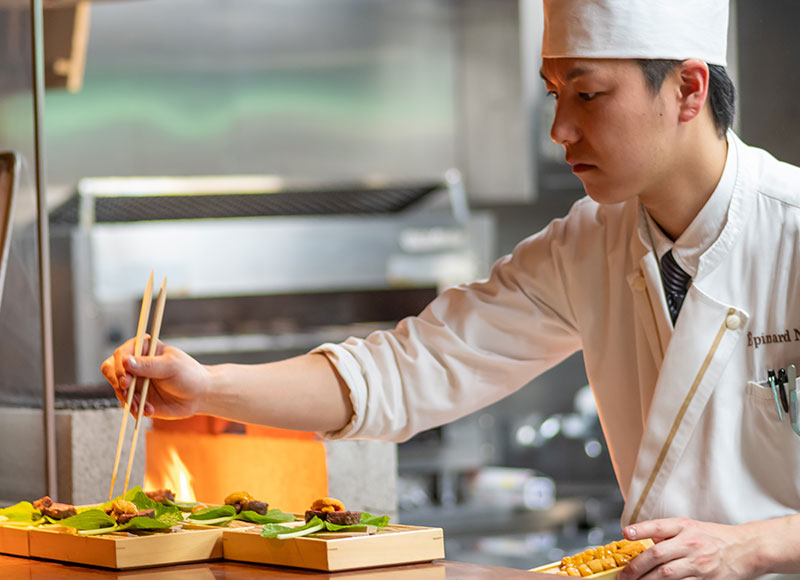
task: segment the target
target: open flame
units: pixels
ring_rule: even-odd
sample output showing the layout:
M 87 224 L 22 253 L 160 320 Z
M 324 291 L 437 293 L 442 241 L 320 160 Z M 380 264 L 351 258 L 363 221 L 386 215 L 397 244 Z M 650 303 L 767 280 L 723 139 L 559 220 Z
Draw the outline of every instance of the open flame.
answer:
M 167 456 L 158 473 L 153 473 L 147 472 L 144 479 L 145 489 L 152 490 L 163 488 L 167 488 L 173 491 L 176 495 L 176 500 L 184 502 L 192 502 L 196 501 L 195 492 L 193 486 L 193 478 L 189 470 L 181 458 L 174 446 L 170 446 L 166 451 Z
M 237 491 L 246 491 L 256 498 L 288 512 L 304 512 L 315 498 L 328 496 L 328 482 L 326 449 L 321 441 L 306 438 L 274 437 L 267 433 L 263 435 L 231 433 L 184 428 L 183 420 L 155 422 L 154 427 L 146 432 L 146 454 L 145 485 L 147 489 L 169 488 L 176 494 L 176 498 L 188 502 L 221 503 L 226 496 Z

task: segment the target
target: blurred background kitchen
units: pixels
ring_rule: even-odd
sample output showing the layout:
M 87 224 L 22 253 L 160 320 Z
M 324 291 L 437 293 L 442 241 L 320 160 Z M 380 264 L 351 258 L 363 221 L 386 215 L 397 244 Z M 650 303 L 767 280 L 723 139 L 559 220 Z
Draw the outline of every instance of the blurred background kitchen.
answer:
M 540 0 L 173 0 L 44 1 L 42 20 L 37 18 L 39 0 L 0 0 L 0 149 L 18 152 L 22 163 L 0 320 L 0 505 L 53 493 L 63 501 L 92 501 L 108 480 L 121 415 L 99 372 L 100 364 L 122 340 L 133 335 L 144 284 L 151 269 L 169 278 L 170 293 L 161 337 L 206 362 L 261 362 L 302 353 L 319 344 L 388 327 L 418 311 L 444 287 L 486 276 L 493 261 L 567 210 L 583 191 L 548 134 L 553 107 L 539 78 Z M 394 513 L 398 522 L 444 527 L 448 559 L 529 568 L 619 536 L 620 498 L 579 353 L 495 406 L 397 445 L 365 443 L 358 447 L 327 447 L 330 491 L 352 496 L 369 508 Z M 795 96 L 800 88 L 794 58 L 800 47 L 794 28 L 800 9 L 792 0 L 740 0 L 733 4 L 729 68 L 739 91 L 737 128 L 744 140 L 800 164 Z M 150 469 L 158 431 L 247 438 L 266 436 L 253 427 L 210 421 L 170 425 L 147 422 L 151 437 L 136 465 L 140 473 Z M 349 484 L 354 466 L 365 478 L 358 490 Z M 333 474 L 340 462 L 350 465 L 351 475 Z

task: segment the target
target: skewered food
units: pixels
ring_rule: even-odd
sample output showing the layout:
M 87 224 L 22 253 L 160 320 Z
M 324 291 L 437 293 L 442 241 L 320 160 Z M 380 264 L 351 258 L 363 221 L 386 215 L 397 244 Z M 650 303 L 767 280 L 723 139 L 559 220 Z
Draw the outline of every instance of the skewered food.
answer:
M 562 559 L 558 570 L 556 574 L 564 576 L 584 577 L 625 565 L 647 548 L 641 543 L 623 539 L 595 548 L 591 548 L 573 556 L 569 556 Z
M 243 511 L 253 511 L 261 515 L 265 515 L 268 510 L 268 503 L 256 500 L 246 491 L 239 491 L 231 494 L 226 497 L 224 503 L 233 506 L 237 514 L 241 513 Z
M 77 511 L 74 506 L 67 504 L 54 502 L 49 496 L 45 496 L 33 502 L 33 507 L 44 515 L 56 520 L 66 519 L 67 518 L 76 515 Z
M 134 516 L 147 517 L 155 519 L 155 511 L 151 509 L 139 511 L 136 505 L 132 502 L 124 500 L 115 500 L 107 510 L 105 510 L 107 514 L 114 518 L 118 524 L 123 525 L 129 522 Z
M 361 519 L 361 511 L 346 510 L 344 505 L 340 500 L 329 497 L 322 497 L 313 502 L 310 509 L 305 512 L 305 521 L 309 522 L 313 517 L 317 517 L 322 520 L 338 525 L 349 525 L 358 524 Z
M 158 503 L 164 503 L 166 500 L 170 502 L 175 502 L 175 494 L 169 489 L 160 489 L 156 490 L 144 492 L 147 497 Z

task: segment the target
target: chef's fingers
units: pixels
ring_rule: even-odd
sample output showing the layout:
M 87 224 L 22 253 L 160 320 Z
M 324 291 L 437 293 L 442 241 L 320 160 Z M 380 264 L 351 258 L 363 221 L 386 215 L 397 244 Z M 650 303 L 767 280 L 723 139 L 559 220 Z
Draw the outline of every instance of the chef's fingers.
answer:
M 133 377 L 127 372 L 123 365 L 124 358 L 134 352 L 134 347 L 135 339 L 129 339 L 115 350 L 113 355 L 114 363 L 114 370 L 116 377 L 116 385 L 112 384 L 116 388 L 118 392 L 126 391 L 129 387 Z
M 134 417 L 138 417 L 140 398 L 138 390 L 134 395 L 131 405 L 131 413 Z M 144 412 L 144 416 L 151 417 L 155 411 L 155 407 L 149 400 L 145 402 Z
M 642 574 L 628 575 L 632 572 L 625 572 L 630 568 L 630 564 L 617 575 L 617 580 L 698 580 L 699 576 L 695 573 L 694 568 L 686 557 L 680 559 L 671 561 L 654 568 Z
M 656 578 L 667 579 L 681 579 L 694 577 L 694 571 L 688 558 L 689 548 L 685 542 L 667 540 L 654 545 L 638 555 L 619 573 L 618 580 L 652 580 Z
M 169 377 L 175 374 L 175 362 L 173 357 L 162 353 L 151 357 L 147 356 L 141 356 L 137 357 L 131 355 L 123 358 L 122 363 L 125 370 L 130 373 L 139 376 L 148 377 L 152 379 L 161 379 Z
M 626 526 L 623 530 L 624 537 L 629 540 L 639 540 L 647 538 L 651 538 L 655 543 L 673 537 L 686 528 L 692 526 L 693 521 L 685 518 L 665 518 L 663 519 L 651 520 Z
M 123 389 L 120 388 L 115 369 L 115 362 L 113 354 L 103 362 L 101 366 L 101 372 L 108 382 L 114 391 L 116 397 L 124 404 L 126 394 Z
M 106 379 L 113 388 L 116 388 L 117 381 L 116 376 L 114 369 L 114 359 L 113 355 L 105 359 L 101 365 L 101 372 Z

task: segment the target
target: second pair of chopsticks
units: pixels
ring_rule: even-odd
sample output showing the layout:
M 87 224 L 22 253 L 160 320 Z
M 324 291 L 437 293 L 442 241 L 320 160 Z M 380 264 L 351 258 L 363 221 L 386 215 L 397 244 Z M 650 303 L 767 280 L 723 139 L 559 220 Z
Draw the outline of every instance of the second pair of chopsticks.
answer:
M 144 337 L 149 317 L 152 301 L 153 279 L 153 272 L 151 271 L 142 301 L 136 336 L 134 343 L 134 355 L 138 357 L 142 355 Z M 123 492 L 123 498 L 127 491 L 140 429 L 150 381 L 149 377 L 145 377 L 142 382 L 138 411 L 126 473 Z M 148 356 L 155 356 L 162 321 L 166 298 L 166 276 L 162 282 L 156 301 L 150 335 L 150 341 Z M 117 447 L 109 495 L 109 500 L 113 498 L 113 493 L 126 429 L 127 421 L 137 383 L 137 377 L 134 377 L 128 391 Z

